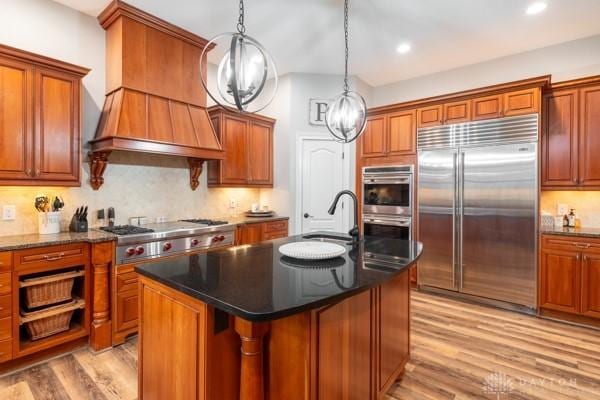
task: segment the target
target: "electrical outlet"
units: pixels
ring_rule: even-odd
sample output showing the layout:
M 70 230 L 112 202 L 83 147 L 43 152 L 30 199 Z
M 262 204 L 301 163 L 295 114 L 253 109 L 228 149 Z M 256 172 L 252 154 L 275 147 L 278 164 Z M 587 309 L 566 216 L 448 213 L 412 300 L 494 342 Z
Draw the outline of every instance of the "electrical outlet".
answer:
M 558 204 L 557 205 L 557 214 L 563 216 L 569 213 L 569 209 L 568 204 L 560 203 Z
M 236 199 L 230 199 L 229 204 L 229 208 L 235 208 L 237 207 L 237 203 Z
M 3 208 L 2 219 L 6 221 L 11 220 L 15 220 L 16 218 L 16 207 L 13 205 L 4 205 Z

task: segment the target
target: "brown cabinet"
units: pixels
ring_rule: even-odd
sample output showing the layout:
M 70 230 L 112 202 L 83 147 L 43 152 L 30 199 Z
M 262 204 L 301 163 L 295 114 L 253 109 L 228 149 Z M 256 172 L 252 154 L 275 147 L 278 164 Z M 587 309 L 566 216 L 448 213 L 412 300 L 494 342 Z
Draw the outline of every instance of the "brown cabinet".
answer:
M 597 155 L 600 151 L 600 86 L 597 79 L 576 81 L 573 85 L 565 84 L 559 84 L 557 89 L 552 90 L 544 95 L 543 100 L 542 145 L 542 188 L 551 190 L 580 188 L 585 189 L 600 189 L 600 159 Z M 597 85 L 589 85 L 592 81 Z
M 539 304 L 542 309 L 554 310 L 566 313 L 579 315 L 587 317 L 600 318 L 600 239 L 586 238 L 576 238 L 564 236 L 543 235 L 540 261 Z
M 277 220 L 273 221 L 252 223 L 248 223 L 238 226 L 236 233 L 236 245 L 244 245 L 257 243 L 263 241 L 287 237 L 288 235 L 288 220 Z
M 511 116 L 535 113 L 539 111 L 540 93 L 539 88 L 532 88 L 523 90 L 505 93 L 503 96 L 503 116 Z
M 503 106 L 502 95 L 493 95 L 472 99 L 472 119 L 474 120 L 489 119 L 500 118 L 502 115 Z
M 443 123 L 448 124 L 464 122 L 471 120 L 471 100 L 465 100 L 463 101 L 453 102 L 444 104 L 443 109 Z
M 406 155 L 416 154 L 416 127 L 415 122 L 416 114 L 414 110 L 406 110 L 385 114 L 372 116 L 368 117 L 366 129 L 360 139 L 360 156 L 364 158 Z
M 232 110 L 219 107 L 212 107 L 209 111 L 213 125 L 225 152 L 225 160 L 219 161 L 209 161 L 208 166 L 208 187 L 273 187 L 273 133 L 275 120 L 262 116 L 256 115 L 240 114 Z
M 437 126 L 443 124 L 443 107 L 444 106 L 440 105 L 433 106 L 424 108 L 417 110 L 418 126 L 420 128 L 432 126 Z
M 0 46 L 0 111 L 3 116 L 0 127 L 0 185 L 47 185 L 80 186 L 80 103 L 81 79 L 89 70 L 4 46 Z
M 113 329 L 115 333 L 115 343 L 120 343 L 128 335 L 137 331 L 138 321 L 138 275 L 134 270 L 134 266 L 130 265 L 123 265 L 118 267 L 115 278 L 114 310 L 113 323 Z

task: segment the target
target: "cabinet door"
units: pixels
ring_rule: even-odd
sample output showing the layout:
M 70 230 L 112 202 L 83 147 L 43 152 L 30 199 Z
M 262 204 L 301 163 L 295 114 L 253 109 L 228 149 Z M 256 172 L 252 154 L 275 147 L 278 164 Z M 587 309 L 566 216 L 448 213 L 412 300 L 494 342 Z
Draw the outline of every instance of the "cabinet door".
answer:
M 115 325 L 114 330 L 118 332 L 134 328 L 136 328 L 138 324 L 138 291 L 137 290 L 118 293 L 116 295 L 116 306 Z
M 248 162 L 249 180 L 248 184 L 267 185 L 273 185 L 273 134 L 271 125 L 253 121 L 250 123 L 248 135 L 248 152 L 249 158 Z
M 360 139 L 361 141 L 361 157 L 376 157 L 386 155 L 386 117 L 383 115 L 368 117 L 365 130 Z
M 80 85 L 78 79 L 52 70 L 36 69 L 35 76 L 35 178 L 41 180 L 64 181 L 79 181 L 80 165 L 80 110 Z
M 582 299 L 581 310 L 582 314 L 592 317 L 600 318 L 600 255 L 591 253 L 584 253 L 582 260 Z
M 535 113 L 539 111 L 539 105 L 540 89 L 538 88 L 524 90 L 506 93 L 504 95 L 504 116 L 511 116 Z
M 462 101 L 444 104 L 443 113 L 443 124 L 449 124 L 466 122 L 471 120 L 471 107 L 472 109 L 471 99 Z
M 256 223 L 252 224 L 244 225 L 238 228 L 238 245 L 252 244 L 260 242 L 262 239 L 262 232 L 263 228 L 261 223 Z
M 223 118 L 222 142 L 226 157 L 222 164 L 222 184 L 246 184 L 248 179 L 247 171 L 248 167 L 248 122 L 243 119 L 225 115 Z
M 490 119 L 502 117 L 503 103 L 502 95 L 493 95 L 474 99 L 472 101 L 472 119 L 475 120 Z
M 579 313 L 580 309 L 581 289 L 581 276 L 580 253 L 573 251 L 564 251 L 543 249 L 541 253 L 540 288 L 540 307 L 571 313 Z
M 410 297 L 410 273 L 407 271 L 390 281 L 382 285 L 379 289 L 377 304 L 379 327 L 377 353 L 377 378 L 378 390 L 382 396 L 402 371 L 409 357 L 410 344 L 409 339 Z
M 215 185 L 219 183 L 221 179 L 221 175 L 222 161 L 213 160 L 207 162 L 208 167 L 207 176 L 207 181 L 208 185 Z M 223 134 L 222 133 L 221 119 L 219 116 L 215 116 L 211 115 L 211 122 L 216 133 L 220 143 L 224 146 Z
M 580 146 L 579 153 L 579 184 L 585 186 L 600 186 L 600 86 L 581 89 L 580 94 L 581 107 L 579 128 L 580 136 L 579 142 Z
M 437 126 L 443 123 L 443 105 L 437 105 L 435 106 L 420 109 L 417 111 L 418 125 L 419 128 L 433 126 Z
M 389 114 L 387 117 L 387 131 L 388 155 L 407 155 L 416 153 L 416 123 L 415 125 L 416 113 L 414 110 L 410 110 Z
M 317 367 L 316 391 L 318 400 L 363 400 L 372 398 L 371 379 L 372 372 L 370 355 L 371 351 L 371 292 L 367 291 L 331 306 L 320 309 L 313 314 L 317 331 L 316 336 L 318 342 L 316 348 Z
M 574 89 L 545 94 L 543 101 L 544 117 L 542 131 L 542 186 L 572 186 L 577 184 L 578 176 L 578 165 L 577 161 L 578 147 L 578 91 Z
M 30 179 L 33 169 L 33 73 L 30 65 L 11 60 L 0 58 L 0 180 Z

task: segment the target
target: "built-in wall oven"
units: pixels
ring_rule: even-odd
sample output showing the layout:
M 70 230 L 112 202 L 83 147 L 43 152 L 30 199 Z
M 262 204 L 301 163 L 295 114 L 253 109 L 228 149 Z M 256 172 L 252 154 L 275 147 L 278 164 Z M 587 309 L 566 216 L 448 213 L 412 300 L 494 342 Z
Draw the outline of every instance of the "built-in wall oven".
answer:
M 410 240 L 412 236 L 413 196 L 413 165 L 395 165 L 390 166 L 364 167 L 362 176 L 363 188 L 362 204 L 363 212 L 363 231 L 364 235 Z

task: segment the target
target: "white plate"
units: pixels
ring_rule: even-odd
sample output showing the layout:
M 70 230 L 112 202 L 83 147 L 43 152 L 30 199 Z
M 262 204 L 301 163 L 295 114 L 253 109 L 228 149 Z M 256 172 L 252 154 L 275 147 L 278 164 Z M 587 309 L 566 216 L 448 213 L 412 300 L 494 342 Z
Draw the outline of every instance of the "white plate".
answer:
M 284 255 L 298 259 L 315 260 L 328 259 L 337 257 L 342 255 L 347 251 L 344 247 L 334 243 L 311 241 L 304 241 L 302 242 L 295 242 L 286 244 L 279 247 L 279 251 Z

